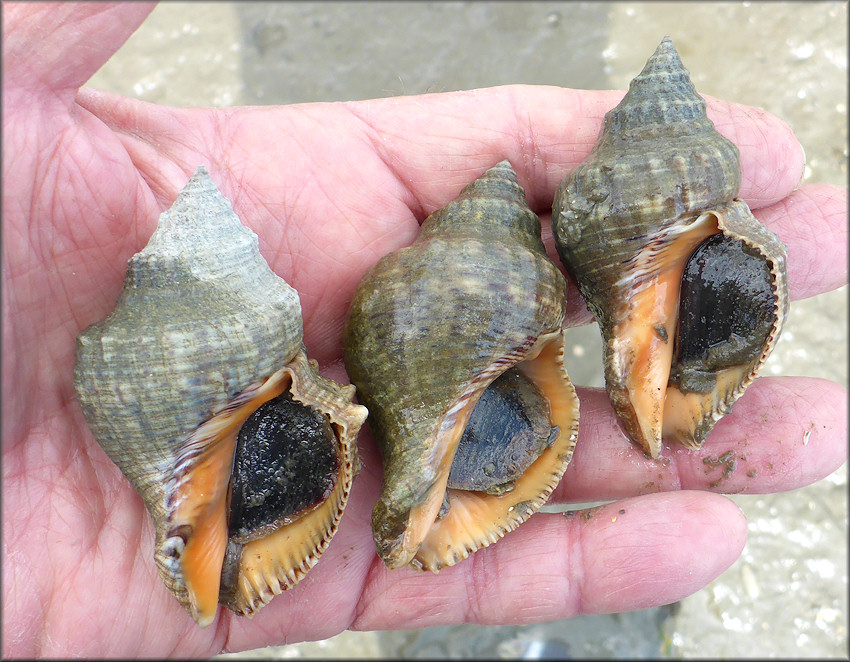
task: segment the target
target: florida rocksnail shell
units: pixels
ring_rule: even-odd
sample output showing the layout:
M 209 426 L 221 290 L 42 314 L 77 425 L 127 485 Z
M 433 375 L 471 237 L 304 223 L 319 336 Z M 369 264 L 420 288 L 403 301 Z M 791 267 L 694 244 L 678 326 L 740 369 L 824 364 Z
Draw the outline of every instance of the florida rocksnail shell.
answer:
M 546 501 L 568 465 L 577 436 L 578 401 L 563 364 L 564 341 L 561 327 L 566 307 L 566 279 L 545 254 L 538 217 L 530 209 L 511 165 L 505 160 L 465 187 L 456 200 L 427 217 L 414 244 L 385 256 L 365 273 L 356 291 L 346 320 L 343 355 L 347 371 L 370 415 L 368 424 L 382 454 L 384 470 L 382 491 L 371 520 L 378 554 L 391 569 L 407 565 L 436 572 L 461 560 L 519 526 Z
M 618 106 L 606 114 L 599 140 L 586 160 L 561 183 L 554 200 L 552 223 L 559 256 L 598 321 L 603 338 L 606 386 L 613 405 L 629 437 L 654 458 L 661 452 L 661 438 L 673 439 L 691 448 L 699 447 L 714 425 L 743 393 L 776 344 L 789 305 L 785 245 L 755 219 L 744 201 L 736 198 L 742 177 L 736 146 L 717 132 L 670 39 L 665 38 Z
M 203 168 L 199 168 L 168 211 L 164 212 L 148 245 L 130 259 L 121 295 L 111 316 L 79 333 L 74 377 L 77 397 L 97 441 L 141 495 L 156 527 L 155 561 L 166 586 L 201 626 L 211 624 L 220 602 L 240 614 L 253 614 L 276 594 L 296 584 L 324 552 L 336 530 L 358 467 L 355 437 L 367 413 L 364 407 L 352 404 L 354 386 L 342 386 L 320 376 L 304 350 L 298 293 L 272 271 L 258 251 L 258 237 L 242 224 Z

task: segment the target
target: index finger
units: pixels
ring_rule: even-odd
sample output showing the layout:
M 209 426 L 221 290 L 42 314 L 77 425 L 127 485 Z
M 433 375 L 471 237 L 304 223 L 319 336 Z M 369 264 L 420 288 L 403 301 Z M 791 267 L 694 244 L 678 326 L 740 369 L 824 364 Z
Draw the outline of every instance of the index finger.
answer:
M 553 494 L 551 503 L 571 503 L 609 500 L 640 494 L 688 489 L 757 494 L 790 490 L 808 485 L 832 473 L 846 461 L 847 408 L 845 388 L 828 380 L 800 377 L 763 377 L 755 381 L 727 415 L 720 420 L 700 449 L 690 450 L 676 444 L 665 443 L 659 458 L 651 459 L 629 442 L 617 420 L 604 389 L 578 388 L 581 407 L 579 437 L 574 455 L 562 480 Z
M 510 85 L 468 91 L 345 103 L 375 137 L 374 144 L 385 161 L 428 213 L 448 202 L 463 186 L 501 159 L 508 158 L 516 170 L 534 211 L 548 210 L 561 179 L 585 159 L 597 139 L 605 113 L 617 104 L 625 92 L 577 90 L 547 86 Z M 804 165 L 803 149 L 789 126 L 774 115 L 755 108 L 706 97 L 708 115 L 720 133 L 739 146 L 743 177 L 739 194 L 753 209 L 770 205 L 789 195 L 801 181 Z

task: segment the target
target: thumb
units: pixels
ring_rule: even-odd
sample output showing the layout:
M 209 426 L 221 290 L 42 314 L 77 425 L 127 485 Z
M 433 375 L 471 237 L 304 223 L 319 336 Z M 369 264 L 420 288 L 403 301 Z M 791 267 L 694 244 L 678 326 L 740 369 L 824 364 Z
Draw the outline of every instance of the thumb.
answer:
M 28 93 L 49 92 L 62 96 L 69 104 L 78 90 L 101 67 L 141 24 L 154 7 L 155 3 L 118 2 L 114 3 L 50 3 L 3 3 L 3 70 L 5 86 L 25 89 Z

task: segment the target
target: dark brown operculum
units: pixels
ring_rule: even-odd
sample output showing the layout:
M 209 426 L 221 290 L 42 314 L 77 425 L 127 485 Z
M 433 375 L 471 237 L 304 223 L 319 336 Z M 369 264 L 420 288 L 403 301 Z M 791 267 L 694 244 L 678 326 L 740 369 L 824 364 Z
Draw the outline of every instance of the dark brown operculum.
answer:
M 260 406 L 245 422 L 238 432 L 229 497 L 228 540 L 222 571 L 220 602 L 231 607 L 237 599 L 240 563 L 244 544 L 261 539 L 293 523 L 325 502 L 335 489 L 340 469 L 339 442 L 328 417 L 312 407 L 294 400 L 289 392 L 285 392 Z
M 483 393 L 472 413 L 459 443 L 450 469 L 448 483 L 449 488 L 486 492 L 490 494 L 500 494 L 512 489 L 515 482 L 552 442 L 560 429 L 550 425 L 549 405 L 541 390 L 517 369 L 510 369 L 497 378 Z
M 716 387 L 716 372 L 723 369 L 750 364 L 758 360 L 775 323 L 776 300 L 769 266 L 762 255 L 742 241 L 722 234 L 715 234 L 704 241 L 689 258 L 683 275 L 677 335 L 676 360 L 672 369 L 670 382 L 684 392 L 707 392 Z
M 238 434 L 231 486 L 229 537 L 240 544 L 260 538 L 294 520 L 302 513 L 310 510 L 326 499 L 334 488 L 339 462 L 337 455 L 337 440 L 328 418 L 311 407 L 294 401 L 289 393 L 285 392 L 261 406 L 243 425 Z

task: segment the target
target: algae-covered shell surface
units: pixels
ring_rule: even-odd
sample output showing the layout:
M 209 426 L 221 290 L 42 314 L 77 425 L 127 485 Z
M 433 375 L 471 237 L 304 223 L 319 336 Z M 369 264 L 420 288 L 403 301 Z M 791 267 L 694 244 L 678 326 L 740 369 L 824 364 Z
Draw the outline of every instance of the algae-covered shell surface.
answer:
M 294 585 L 316 563 L 336 530 L 358 467 L 355 439 L 367 410 L 352 403 L 354 389 L 322 378 L 303 348 L 301 310 L 297 292 L 271 270 L 259 252 L 257 236 L 242 224 L 204 169 L 200 167 L 162 216 L 147 246 L 129 260 L 123 288 L 112 314 L 78 334 L 74 379 L 76 394 L 95 439 L 142 496 L 156 528 L 155 560 L 163 582 L 200 625 L 212 623 L 219 601 L 240 614 L 252 614 L 281 591 Z M 307 455 L 290 455 L 300 439 L 292 439 L 291 429 L 308 429 Z M 258 462 L 285 473 L 285 480 L 272 485 Z M 316 464 L 325 467 L 320 477 L 309 473 Z
M 671 40 L 665 37 L 618 106 L 606 114 L 600 135 L 589 157 L 560 183 L 553 205 L 553 231 L 561 260 L 597 319 L 603 337 L 606 387 L 616 412 L 630 438 L 653 457 L 660 453 L 662 437 L 696 448 L 752 381 L 775 345 L 789 308 L 785 246 L 756 220 L 745 203 L 737 197 L 742 175 L 736 146 L 716 131 Z
M 561 328 L 566 306 L 566 279 L 544 253 L 538 217 L 531 211 L 511 165 L 505 160 L 468 185 L 453 202 L 429 215 L 412 245 L 385 256 L 365 273 L 355 293 L 345 325 L 343 356 L 348 373 L 370 415 L 368 424 L 383 457 L 383 489 L 373 512 L 372 527 L 378 553 L 390 568 L 405 566 L 435 571 L 458 562 L 517 527 L 544 503 L 567 468 L 577 436 L 578 402 L 563 365 L 564 340 Z M 495 445 L 486 430 L 493 415 L 517 433 L 516 446 Z M 465 458 L 448 484 L 457 455 Z M 506 374 L 507 387 L 500 389 L 493 383 Z M 517 387 L 525 394 L 513 397 Z M 490 388 L 494 397 L 482 397 Z

